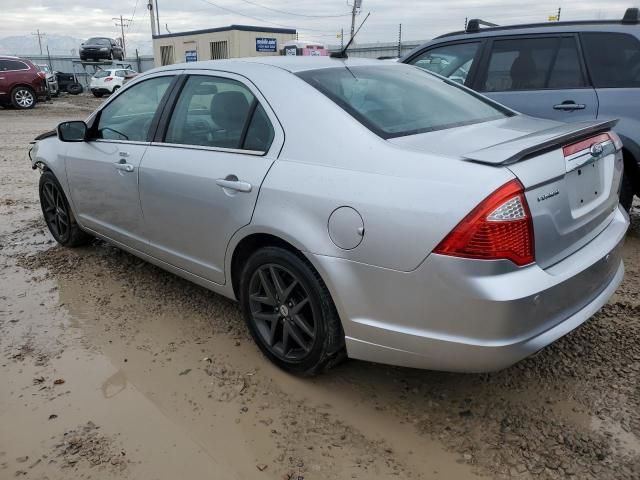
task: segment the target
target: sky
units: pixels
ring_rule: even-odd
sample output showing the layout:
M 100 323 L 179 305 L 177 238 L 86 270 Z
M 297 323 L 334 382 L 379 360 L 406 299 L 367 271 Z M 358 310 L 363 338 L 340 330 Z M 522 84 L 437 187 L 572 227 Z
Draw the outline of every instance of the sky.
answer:
M 442 1 L 420 0 L 363 0 L 361 12 L 356 19 L 358 25 L 370 11 L 370 16 L 357 38 L 359 43 L 398 41 L 398 24 L 402 24 L 403 38 L 407 40 L 426 40 L 443 33 L 464 28 L 465 17 L 480 18 L 502 24 L 542 22 L 562 8 L 561 19 L 565 20 L 621 18 L 630 1 L 592 0 L 539 1 L 528 3 L 515 0 L 452 0 Z M 348 33 L 350 26 L 350 6 L 344 0 L 158 0 L 162 33 L 174 32 L 239 24 L 297 28 L 301 39 L 318 41 L 328 44 L 338 44 L 341 27 Z M 133 20 L 125 32 L 133 41 L 141 42 L 150 39 L 151 32 L 149 16 L 146 7 L 147 0 L 111 0 L 104 2 L 81 0 L 0 0 L 1 23 L 0 37 L 30 34 L 38 29 L 42 32 L 84 38 L 101 35 L 114 37 L 119 36 L 119 30 L 112 18 L 120 15 Z

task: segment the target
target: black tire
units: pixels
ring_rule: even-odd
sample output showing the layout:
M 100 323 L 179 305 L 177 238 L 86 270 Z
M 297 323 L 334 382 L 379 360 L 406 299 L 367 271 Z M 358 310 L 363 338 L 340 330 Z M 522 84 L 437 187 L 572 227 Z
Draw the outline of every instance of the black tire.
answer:
M 113 91 L 112 89 L 111 95 L 115 94 L 120 87 L 121 86 L 116 85 L 115 87 L 114 85 Z
M 83 90 L 84 90 L 82 85 L 78 83 L 72 83 L 67 86 L 67 92 L 72 95 L 77 95 L 83 92 Z
M 37 102 L 37 98 L 35 93 L 33 89 L 29 87 L 25 86 L 18 86 L 13 89 L 10 96 L 12 104 L 15 108 L 25 110 L 33 108 Z
M 245 264 L 240 279 L 240 302 L 247 325 L 254 340 L 266 357 L 283 370 L 297 375 L 312 376 L 337 364 L 345 358 L 344 334 L 336 309 L 326 286 L 318 274 L 306 260 L 289 251 L 279 247 L 263 247 L 252 254 Z M 269 272 L 276 271 L 280 287 L 276 286 L 273 277 L 266 278 Z
M 625 172 L 623 175 L 621 188 L 620 195 L 620 203 L 627 212 L 629 212 L 632 206 L 634 197 L 634 190 L 633 179 Z
M 54 174 L 50 171 L 44 171 L 40 178 L 39 185 L 39 194 L 42 211 L 45 221 L 50 232 L 56 241 L 63 246 L 71 248 L 87 244 L 94 238 L 82 230 L 81 230 L 76 221 L 62 188 Z
M 99 91 L 92 91 L 92 94 L 96 97 L 100 98 L 103 97 L 104 93 Z

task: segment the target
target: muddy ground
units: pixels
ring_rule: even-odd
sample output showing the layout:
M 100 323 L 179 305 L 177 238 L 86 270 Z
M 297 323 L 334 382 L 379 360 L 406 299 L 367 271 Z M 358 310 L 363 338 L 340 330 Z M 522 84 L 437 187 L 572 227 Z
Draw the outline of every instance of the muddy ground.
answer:
M 386 478 L 434 479 L 511 478 L 639 479 L 640 471 L 640 208 L 635 208 L 625 248 L 626 280 L 606 307 L 588 323 L 534 357 L 502 372 L 480 376 L 412 370 L 351 361 L 316 379 L 298 379 L 280 372 L 266 361 L 249 338 L 236 304 L 98 241 L 91 246 L 69 251 L 55 245 L 41 218 L 37 194 L 38 173 L 30 169 L 26 151 L 29 140 L 63 120 L 83 118 L 100 102 L 88 96 L 64 97 L 26 112 L 0 109 L 0 478 L 66 479 L 310 479 Z

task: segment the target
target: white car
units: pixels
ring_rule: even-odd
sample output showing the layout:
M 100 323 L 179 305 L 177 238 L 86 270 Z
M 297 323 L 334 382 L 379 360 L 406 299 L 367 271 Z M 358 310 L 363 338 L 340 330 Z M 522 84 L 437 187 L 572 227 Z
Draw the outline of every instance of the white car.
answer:
M 100 70 L 91 78 L 90 88 L 91 92 L 97 97 L 101 97 L 105 94 L 111 94 L 132 78 L 139 74 L 131 69 L 121 68 L 116 69 L 110 69 Z

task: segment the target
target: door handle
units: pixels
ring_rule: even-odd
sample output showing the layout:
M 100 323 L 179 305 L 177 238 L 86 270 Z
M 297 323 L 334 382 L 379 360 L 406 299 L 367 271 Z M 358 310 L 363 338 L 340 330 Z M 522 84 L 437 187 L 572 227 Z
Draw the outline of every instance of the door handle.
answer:
M 583 110 L 587 107 L 586 106 L 585 104 L 577 104 L 574 102 L 567 101 L 560 104 L 557 104 L 552 107 L 556 110 L 572 111 L 575 110 Z
M 231 175 L 224 179 L 217 179 L 216 184 L 224 189 L 228 189 L 246 193 L 251 192 L 252 186 L 250 183 L 238 180 L 237 177 Z
M 130 164 L 126 163 L 116 162 L 114 165 L 116 169 L 122 171 L 130 173 L 134 171 L 134 166 Z

